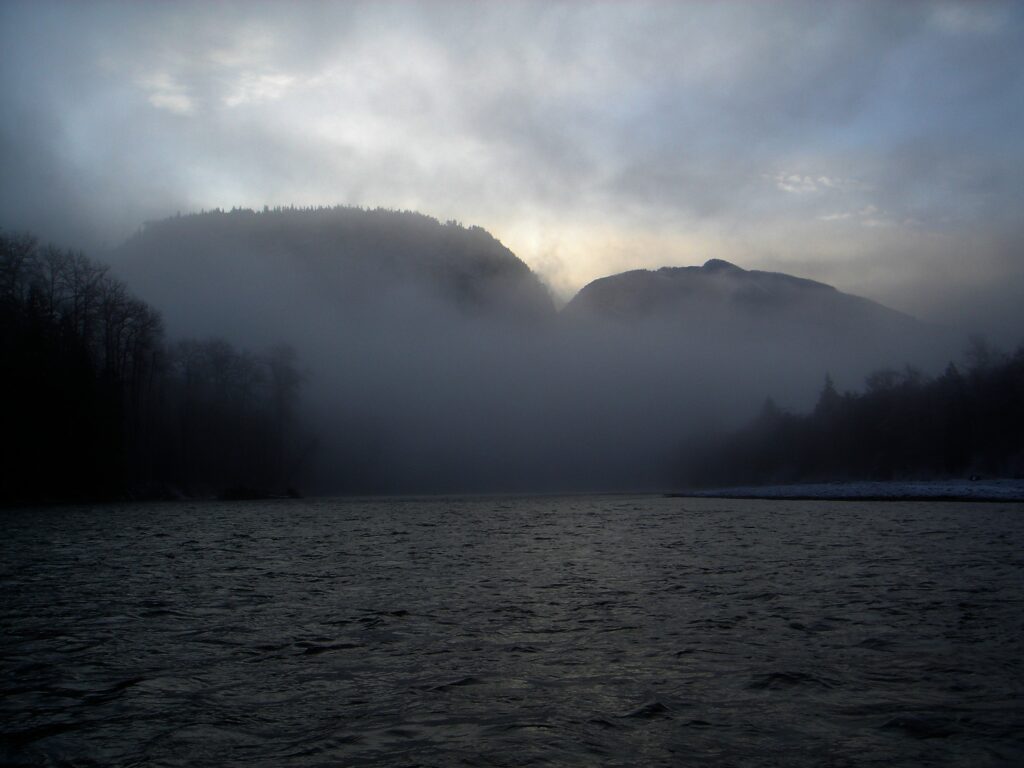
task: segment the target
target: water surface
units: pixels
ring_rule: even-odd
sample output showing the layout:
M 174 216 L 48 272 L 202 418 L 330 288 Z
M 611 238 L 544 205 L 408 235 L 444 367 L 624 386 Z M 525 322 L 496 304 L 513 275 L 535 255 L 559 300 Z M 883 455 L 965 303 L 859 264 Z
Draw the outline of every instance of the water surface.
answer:
M 0 549 L 1 763 L 16 765 L 293 766 L 376 765 L 1024 765 L 1024 506 L 996 504 L 747 501 L 642 497 L 333 500 L 151 505 L 5 511 Z

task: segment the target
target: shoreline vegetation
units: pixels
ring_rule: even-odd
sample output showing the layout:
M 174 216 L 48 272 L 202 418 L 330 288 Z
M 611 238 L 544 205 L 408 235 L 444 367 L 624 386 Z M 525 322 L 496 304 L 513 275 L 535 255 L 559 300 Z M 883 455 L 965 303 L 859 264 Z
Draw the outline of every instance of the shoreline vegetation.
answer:
M 297 416 L 302 379 L 294 350 L 283 344 L 255 354 L 217 338 L 166 340 L 160 312 L 139 299 L 104 266 L 78 252 L 42 245 L 31 235 L 10 236 L 0 232 L 0 355 L 5 369 L 0 381 L 0 402 L 4 403 L 4 438 L 0 443 L 0 502 L 6 505 L 212 497 L 238 489 L 277 489 L 289 496 L 314 445 Z
M 686 451 L 679 487 L 695 489 L 775 488 L 815 487 L 812 497 L 835 484 L 857 489 L 853 496 L 873 495 L 888 498 L 902 486 L 919 488 L 921 496 L 934 497 L 933 487 L 949 487 L 943 496 L 976 498 L 985 487 L 998 496 L 995 487 L 978 481 L 982 478 L 1005 478 L 1007 483 L 1024 484 L 1024 345 L 1011 355 L 992 348 L 982 339 L 974 336 L 961 364 L 950 362 L 941 375 L 931 378 L 914 368 L 877 370 L 866 378 L 864 391 L 839 393 L 827 374 L 816 406 L 807 414 L 794 414 L 779 408 L 771 398 L 766 399 L 757 418 L 731 435 L 712 437 Z M 898 491 L 899 495 L 915 495 L 910 491 Z
M 784 501 L 882 501 L 1024 503 L 1024 478 L 994 478 L 973 480 L 857 481 L 849 481 L 768 485 L 750 485 L 705 489 L 683 490 L 664 494 L 671 498 L 739 499 Z

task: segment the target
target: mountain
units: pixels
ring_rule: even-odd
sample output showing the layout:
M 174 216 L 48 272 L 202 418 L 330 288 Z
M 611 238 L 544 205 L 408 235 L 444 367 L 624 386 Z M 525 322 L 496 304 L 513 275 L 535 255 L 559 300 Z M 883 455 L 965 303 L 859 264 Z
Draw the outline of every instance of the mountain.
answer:
M 218 332 L 243 341 L 294 326 L 295 315 L 324 314 L 339 320 L 386 314 L 416 317 L 441 311 L 508 322 L 529 322 L 553 318 L 555 311 L 549 292 L 523 262 L 482 228 L 446 223 L 412 212 L 336 207 L 328 208 L 216 211 L 176 217 L 148 224 L 108 257 L 115 270 L 137 293 L 163 311 L 173 333 Z
M 844 293 L 827 284 L 779 273 L 744 269 L 721 259 L 711 259 L 701 266 L 667 267 L 656 270 L 635 270 L 595 280 L 580 290 L 563 310 L 567 317 L 587 317 L 622 322 L 656 319 L 679 321 L 704 327 L 725 325 L 764 329 L 767 325 L 778 332 L 781 328 L 816 327 L 836 332 L 854 331 L 862 336 L 878 330 L 908 332 L 921 331 L 924 327 L 911 317 L 864 298 Z
M 672 451 L 671 432 L 661 424 L 674 424 L 678 436 L 734 428 L 769 397 L 786 408 L 806 409 L 815 402 L 827 377 L 842 391 L 859 389 L 869 374 L 881 369 L 934 371 L 948 360 L 952 345 L 944 332 L 870 300 L 847 294 L 829 285 L 784 274 L 746 269 L 716 258 L 699 266 L 637 270 L 598 279 L 585 286 L 562 310 L 563 325 L 581 340 L 576 346 L 581 367 L 591 372 L 584 391 L 591 397 L 590 412 L 599 414 L 602 402 L 608 414 L 619 413 L 620 447 L 640 431 L 649 444 L 659 443 L 662 452 Z M 629 451 L 643 449 L 635 442 Z
M 523 449 L 539 426 L 531 417 L 543 397 L 533 340 L 543 337 L 559 319 L 548 291 L 532 271 L 488 232 L 414 213 L 339 207 L 333 208 L 214 212 L 177 217 L 149 224 L 106 259 L 131 290 L 162 313 L 169 338 L 215 335 L 247 350 L 285 344 L 293 347 L 302 372 L 305 422 L 315 425 L 319 482 L 306 483 L 314 491 L 398 491 L 491 489 L 501 486 L 527 488 L 546 458 Z

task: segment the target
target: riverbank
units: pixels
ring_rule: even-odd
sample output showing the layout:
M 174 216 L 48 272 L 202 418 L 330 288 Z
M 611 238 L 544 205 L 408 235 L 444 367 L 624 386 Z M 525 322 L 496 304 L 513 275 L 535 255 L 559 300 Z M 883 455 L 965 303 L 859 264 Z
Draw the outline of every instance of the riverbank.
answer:
M 873 481 L 853 481 L 752 486 L 742 486 L 684 491 L 668 495 L 676 497 L 796 500 L 912 501 L 916 500 L 953 501 L 1024 502 L 1024 477 L 974 480 Z

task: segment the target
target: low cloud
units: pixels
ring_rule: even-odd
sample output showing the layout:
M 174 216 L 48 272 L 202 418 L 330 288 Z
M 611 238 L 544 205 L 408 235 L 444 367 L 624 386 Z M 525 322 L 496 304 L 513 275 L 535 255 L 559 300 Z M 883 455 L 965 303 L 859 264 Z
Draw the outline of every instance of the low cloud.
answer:
M 167 73 L 157 73 L 139 79 L 138 83 L 140 87 L 148 93 L 148 101 L 153 107 L 184 115 L 192 114 L 195 110 L 195 105 L 183 86 Z

